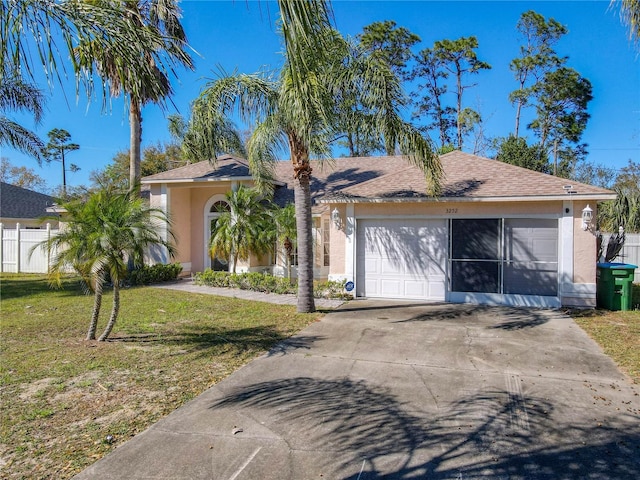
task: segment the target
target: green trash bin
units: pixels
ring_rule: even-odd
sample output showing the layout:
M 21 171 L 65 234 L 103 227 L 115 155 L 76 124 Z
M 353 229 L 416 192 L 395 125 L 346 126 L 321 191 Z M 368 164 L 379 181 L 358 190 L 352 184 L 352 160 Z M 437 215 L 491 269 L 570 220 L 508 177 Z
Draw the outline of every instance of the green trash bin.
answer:
M 620 263 L 597 263 L 597 307 L 615 311 L 627 311 L 632 309 L 632 300 L 634 272 L 637 266 L 635 265 Z

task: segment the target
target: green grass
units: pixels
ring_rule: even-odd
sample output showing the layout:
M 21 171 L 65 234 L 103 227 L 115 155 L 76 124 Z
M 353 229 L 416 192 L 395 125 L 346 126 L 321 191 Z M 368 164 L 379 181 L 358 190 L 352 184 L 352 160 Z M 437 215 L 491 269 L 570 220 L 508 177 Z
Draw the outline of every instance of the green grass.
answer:
M 250 360 L 319 318 L 318 314 L 300 315 L 291 307 L 143 287 L 123 290 L 121 314 L 110 342 L 84 342 L 92 307 L 92 296 L 84 295 L 75 278 L 65 278 L 63 290 L 50 290 L 43 276 L 2 274 L 0 278 L 0 477 L 11 479 L 63 479 L 71 477 L 131 437 L 231 373 Z M 581 310 L 572 312 L 577 322 L 636 383 L 640 383 L 640 311 L 614 312 Z M 110 310 L 111 295 L 106 293 L 99 327 L 104 327 Z M 108 434 L 116 437 L 113 442 L 107 440 Z
M 66 278 L 62 290 L 50 290 L 43 276 L 2 274 L 0 278 L 0 346 L 1 350 L 0 387 L 2 406 L 0 417 L 0 477 L 15 479 L 68 479 L 113 449 L 252 359 L 319 318 L 319 314 L 297 314 L 294 307 L 276 305 L 143 287 L 122 290 L 120 317 L 109 342 L 84 342 L 94 298 L 84 294 L 75 278 Z M 111 308 L 111 294 L 105 294 L 98 334 L 105 324 Z M 114 442 L 106 441 L 108 434 L 116 437 Z
M 640 384 L 640 310 L 628 311 L 584 310 L 578 310 L 571 313 L 576 322 L 586 331 L 588 335 L 598 343 L 606 354 L 612 358 L 617 364 L 636 384 Z

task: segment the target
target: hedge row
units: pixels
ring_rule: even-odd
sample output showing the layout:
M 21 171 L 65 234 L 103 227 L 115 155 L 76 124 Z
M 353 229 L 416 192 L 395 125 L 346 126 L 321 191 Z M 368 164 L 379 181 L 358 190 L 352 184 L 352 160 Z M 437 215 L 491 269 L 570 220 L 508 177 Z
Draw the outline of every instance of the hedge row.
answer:
M 234 288 L 268 293 L 285 294 L 293 294 L 297 293 L 297 282 L 286 278 L 276 277 L 270 274 L 257 272 L 241 273 L 231 273 L 207 269 L 203 272 L 199 272 L 194 275 L 195 284 L 215 287 Z M 345 292 L 345 281 L 326 281 L 322 282 L 314 282 L 314 298 L 328 298 L 351 299 L 352 295 Z
M 131 271 L 128 276 L 128 281 L 130 285 L 147 285 L 149 284 L 176 280 L 182 269 L 181 264 L 177 263 L 171 264 L 158 264 L 150 266 L 146 265 Z

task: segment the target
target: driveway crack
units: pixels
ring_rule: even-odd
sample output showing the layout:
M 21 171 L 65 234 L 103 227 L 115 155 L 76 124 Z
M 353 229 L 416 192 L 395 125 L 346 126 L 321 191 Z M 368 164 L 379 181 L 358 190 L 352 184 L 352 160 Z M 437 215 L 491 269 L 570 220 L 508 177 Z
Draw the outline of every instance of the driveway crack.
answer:
M 436 395 L 433 392 L 429 386 L 424 380 L 424 379 L 420 373 L 416 370 L 415 365 L 411 365 L 412 370 L 413 370 L 418 377 L 425 388 L 429 393 L 431 396 L 437 409 L 440 409 Z

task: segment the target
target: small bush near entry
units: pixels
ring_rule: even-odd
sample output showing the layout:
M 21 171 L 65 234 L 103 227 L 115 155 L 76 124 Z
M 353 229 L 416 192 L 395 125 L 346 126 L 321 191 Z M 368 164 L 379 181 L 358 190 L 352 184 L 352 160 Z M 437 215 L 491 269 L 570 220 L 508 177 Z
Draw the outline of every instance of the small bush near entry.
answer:
M 167 281 L 176 280 L 182 269 L 181 264 L 177 263 L 171 264 L 158 264 L 150 266 L 146 265 L 138 269 L 131 271 L 128 276 L 128 280 L 131 285 L 145 285 Z
M 205 285 L 214 287 L 233 288 L 269 293 L 284 294 L 293 294 L 297 293 L 297 283 L 288 279 L 274 276 L 266 273 L 253 272 L 237 274 L 206 269 L 204 272 L 196 273 L 194 277 L 195 283 L 199 285 Z M 345 282 L 327 281 L 325 282 L 314 282 L 314 296 L 317 298 L 328 298 L 351 299 L 351 295 L 344 292 Z
M 349 300 L 353 298 L 352 294 L 345 291 L 346 280 L 341 281 L 336 281 L 314 282 L 314 298 L 332 298 Z

